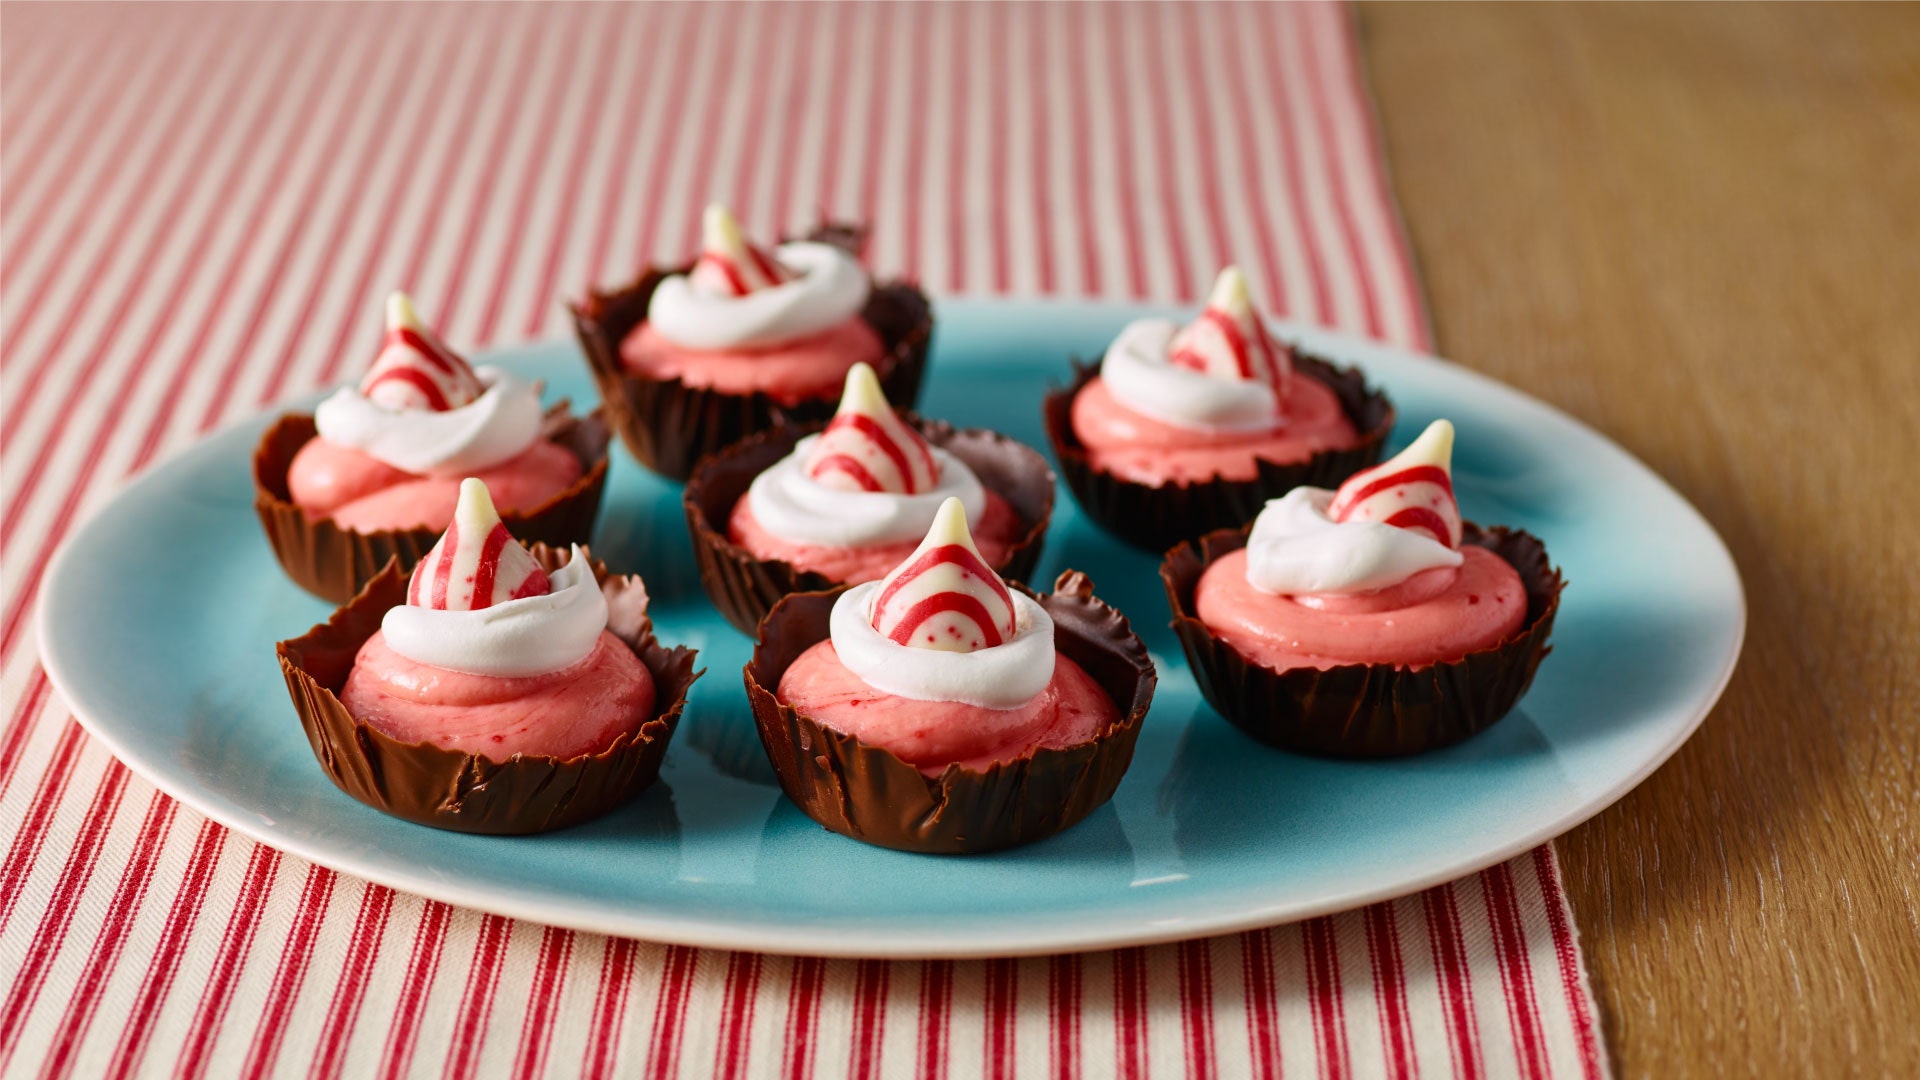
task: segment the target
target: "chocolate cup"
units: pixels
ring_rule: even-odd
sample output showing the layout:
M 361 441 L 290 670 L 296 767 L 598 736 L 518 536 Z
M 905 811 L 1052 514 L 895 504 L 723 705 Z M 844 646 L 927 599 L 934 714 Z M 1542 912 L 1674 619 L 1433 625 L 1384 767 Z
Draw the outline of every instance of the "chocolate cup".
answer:
M 763 559 L 728 539 L 728 523 L 737 501 L 745 495 L 754 478 L 789 454 L 800 439 L 824 429 L 823 421 L 804 425 L 785 425 L 747 439 L 701 462 L 683 492 L 683 503 L 702 584 L 714 606 L 738 629 L 751 636 L 774 604 L 789 593 L 830 590 L 846 583 L 777 559 Z M 947 450 L 968 465 L 987 488 L 1006 499 L 1027 529 L 994 570 L 1008 580 L 1026 581 L 1037 566 L 1054 507 L 1056 478 L 1040 453 L 1002 434 L 982 429 L 957 429 L 945 422 L 908 415 L 907 419 L 931 444 Z
M 302 509 L 291 500 L 287 477 L 295 454 L 317 434 L 312 415 L 290 413 L 266 430 L 254 453 L 255 508 L 276 557 L 289 577 L 305 590 L 336 605 L 346 603 L 392 559 L 399 559 L 403 571 L 410 569 L 433 548 L 445 527 L 357 532 L 341 528 L 328 519 L 309 521 Z M 572 485 L 537 507 L 500 515 L 511 533 L 525 542 L 564 545 L 588 542 L 602 501 L 608 465 L 608 429 L 600 409 L 582 418 L 572 417 L 564 400 L 548 411 L 543 437 L 568 449 L 582 462 L 583 474 Z
M 1099 366 L 1074 363 L 1074 378 L 1069 386 L 1050 391 L 1043 402 L 1044 422 L 1060 471 L 1085 513 L 1110 533 L 1132 545 L 1157 554 L 1178 543 L 1217 529 L 1238 527 L 1254 518 L 1267 502 L 1301 485 L 1334 487 L 1351 475 L 1378 462 L 1396 413 L 1383 392 L 1368 387 L 1362 373 L 1296 350 L 1294 356 L 1295 373 L 1332 387 L 1361 438 L 1354 446 L 1317 452 L 1304 462 L 1282 463 L 1256 458 L 1257 476 L 1248 480 L 1216 479 L 1149 485 L 1127 480 L 1094 467 L 1070 420 L 1073 399 L 1099 371 Z
M 686 480 L 700 459 L 742 439 L 785 422 L 825 421 L 834 413 L 839 395 L 785 404 L 762 392 L 736 394 L 689 386 L 680 379 L 654 379 L 628 371 L 621 360 L 621 342 L 644 321 L 653 292 L 665 277 L 690 271 L 691 263 L 673 267 L 650 267 L 634 283 L 610 292 L 590 291 L 585 300 L 569 306 L 579 338 L 612 423 L 635 458 L 649 469 L 675 480 Z M 905 282 L 875 283 L 861 316 L 878 335 L 886 351 L 875 366 L 886 398 L 898 408 L 911 408 L 919 396 L 933 328 L 931 304 L 918 287 Z M 865 241 L 864 227 L 824 223 L 806 238 L 858 253 Z
M 1411 670 L 1391 665 L 1346 665 L 1325 670 L 1303 669 L 1278 672 L 1250 660 L 1214 634 L 1193 614 L 1195 589 L 1206 568 L 1222 556 L 1244 547 L 1251 528 L 1220 530 L 1174 548 L 1164 559 L 1161 572 L 1173 613 L 1173 629 L 1180 640 L 1203 695 L 1215 710 L 1255 739 L 1286 750 L 1344 758 L 1380 758 L 1413 754 L 1461 742 L 1503 718 L 1526 692 L 1542 659 L 1551 651 L 1548 641 L 1565 582 L 1540 540 L 1523 531 L 1465 525 L 1462 542 L 1492 551 L 1518 570 L 1529 604 L 1523 628 L 1508 639 L 1455 660 Z
M 459 832 L 505 835 L 536 833 L 580 823 L 615 809 L 654 782 L 692 684 L 705 672 L 693 670 L 697 653 L 685 647 L 665 648 L 656 639 L 646 612 L 647 596 L 637 577 L 608 575 L 603 564 L 592 563 L 609 606 L 608 629 L 630 647 L 655 680 L 654 716 L 598 753 L 567 758 L 516 754 L 503 762 L 423 743 L 401 743 L 353 717 L 336 695 L 343 688 L 360 647 L 379 629 L 385 611 L 404 602 L 408 578 L 395 558 L 344 607 L 300 637 L 277 643 L 277 654 L 294 705 L 320 765 L 339 789 L 373 808 L 416 823 Z M 536 543 L 529 550 L 550 571 L 565 563 L 569 551 Z
M 873 845 L 929 854 L 965 854 L 999 850 L 1043 839 L 1074 825 L 1111 798 L 1128 766 L 1156 684 L 1155 665 L 1123 615 L 1092 596 L 1092 583 L 1076 570 L 1061 574 L 1052 595 L 1035 596 L 1055 620 L 1057 650 L 1082 666 L 1117 704 L 1123 718 L 1098 739 L 1066 749 L 1044 750 L 976 772 L 954 764 L 932 779 L 888 751 L 822 725 L 778 701 L 775 692 L 783 675 L 803 651 L 827 637 L 830 609 L 842 591 L 797 593 L 782 599 L 766 617 L 758 646 L 742 673 L 760 735 L 785 793 L 811 818 L 832 831 Z

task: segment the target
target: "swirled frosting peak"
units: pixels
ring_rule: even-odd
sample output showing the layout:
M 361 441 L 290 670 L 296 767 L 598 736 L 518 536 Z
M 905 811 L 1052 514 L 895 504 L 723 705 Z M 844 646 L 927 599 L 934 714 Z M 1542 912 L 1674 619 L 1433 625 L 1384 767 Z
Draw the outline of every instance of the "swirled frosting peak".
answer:
M 756 350 L 770 348 L 825 331 L 861 314 L 872 286 L 867 273 L 853 254 L 825 242 L 788 242 L 769 252 L 747 242 L 735 218 L 723 207 L 713 205 L 705 211 L 703 248 L 689 273 L 670 275 L 658 282 L 648 306 L 647 322 L 667 341 L 691 350 Z
M 1206 307 L 1195 321 L 1183 327 L 1166 318 L 1144 318 L 1128 324 L 1110 346 L 1103 359 L 1101 377 L 1116 400 L 1126 408 L 1171 425 L 1205 431 L 1268 431 L 1285 422 L 1286 396 L 1292 373 L 1291 353 L 1273 338 L 1253 303 L 1245 275 L 1231 265 L 1219 273 Z
M 419 317 L 409 296 L 398 290 L 390 295 L 386 309 L 386 333 L 381 350 L 360 384 L 360 393 L 369 401 L 390 410 L 424 409 L 440 413 L 464 406 L 479 398 L 486 388 L 465 360 L 446 346 Z
M 823 433 L 812 442 L 804 464 L 806 475 L 817 483 L 836 490 L 915 495 L 930 491 L 939 481 L 941 473 L 929 446 L 917 431 L 896 413 L 885 397 L 875 372 L 867 363 L 857 363 L 849 370 L 837 412 Z
M 1246 277 L 1237 266 L 1228 266 L 1218 273 L 1205 308 L 1196 320 L 1177 332 L 1170 345 L 1171 363 L 1221 379 L 1257 381 L 1272 387 L 1277 396 L 1284 398 L 1291 373 L 1291 362 L 1286 350 L 1273 340 L 1254 305 Z
M 841 662 L 870 686 L 885 693 L 918 700 L 964 702 L 992 709 L 1018 708 L 1048 687 L 1055 670 L 1054 624 L 1046 609 L 1025 593 L 1012 592 L 985 563 L 974 544 L 961 500 L 950 498 L 943 503 L 921 546 L 885 579 L 858 584 L 839 596 L 829 619 L 832 644 Z
M 1329 518 L 1336 522 L 1375 522 L 1419 532 L 1450 548 L 1459 548 L 1462 532 L 1461 518 L 1452 485 L 1451 464 L 1454 430 L 1449 420 L 1435 420 L 1412 444 L 1388 461 L 1353 475 L 1338 488 L 1327 510 Z
M 727 208 L 719 204 L 711 204 L 704 210 L 702 249 L 690 274 L 691 283 L 698 290 L 712 296 L 742 296 L 792 280 L 796 275 L 771 254 L 746 239 L 738 222 Z
M 483 676 L 520 677 L 559 671 L 583 660 L 597 646 L 608 619 L 607 603 L 584 552 L 576 545 L 568 562 L 549 575 L 508 533 L 482 480 L 464 479 L 453 522 L 410 579 L 407 602 L 387 610 L 381 625 L 388 645 L 399 654 L 424 665 Z
M 1453 429 L 1446 419 L 1432 423 L 1415 442 L 1389 461 L 1354 475 L 1336 491 L 1302 486 L 1265 505 L 1248 537 L 1246 578 L 1256 589 L 1272 594 L 1298 596 L 1356 595 L 1394 587 L 1425 571 L 1461 567 L 1461 520 L 1452 489 L 1450 465 Z
M 552 590 L 549 578 L 530 554 L 513 539 L 498 514 L 484 481 L 468 477 L 461 484 L 453 521 L 425 559 L 415 568 L 409 584 L 408 601 L 411 606 L 453 611 L 475 611 L 514 599 L 546 595 Z
M 472 475 L 518 456 L 540 437 L 543 419 L 539 385 L 493 366 L 471 367 L 426 327 L 405 294 L 397 291 L 388 298 L 386 339 L 382 350 L 358 387 L 342 387 L 319 404 L 314 417 L 318 435 L 328 443 L 363 453 L 391 467 L 413 474 L 451 478 Z
M 956 497 L 944 501 L 919 549 L 883 580 L 870 605 L 869 620 L 874 630 L 895 643 L 914 648 L 968 653 L 1000 645 L 1016 636 L 1016 610 L 1009 589 L 982 558 L 972 538 L 963 504 Z

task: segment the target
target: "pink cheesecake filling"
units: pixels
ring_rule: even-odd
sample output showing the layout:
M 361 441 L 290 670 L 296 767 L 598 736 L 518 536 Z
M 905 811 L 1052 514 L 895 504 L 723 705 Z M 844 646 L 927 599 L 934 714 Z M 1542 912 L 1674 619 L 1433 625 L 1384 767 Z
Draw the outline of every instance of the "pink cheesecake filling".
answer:
M 421 664 L 392 651 L 378 631 L 361 648 L 339 699 L 354 717 L 391 738 L 408 743 L 427 743 L 501 762 L 515 754 L 568 758 L 602 751 L 622 735 L 636 731 L 652 716 L 656 692 L 652 675 L 627 645 L 606 631 L 588 656 L 566 668 L 537 676 L 498 677 L 467 674 Z
M 1305 461 L 1319 451 L 1352 447 L 1360 437 L 1332 388 L 1302 373 L 1291 381 L 1282 419 L 1267 430 L 1210 431 L 1177 426 L 1138 413 L 1118 401 L 1102 378 L 1095 376 L 1073 397 L 1070 421 L 1094 468 L 1132 482 L 1156 486 L 1168 483 L 1190 483 L 1214 479 L 1249 480 L 1258 476 L 1258 458 L 1284 464 Z
M 288 486 L 292 501 L 304 510 L 309 520 L 331 519 L 340 528 L 360 532 L 421 528 L 444 529 L 452 520 L 463 475 L 419 476 L 395 468 L 361 452 L 313 438 L 296 455 L 289 469 Z M 530 510 L 560 494 L 580 478 L 584 470 L 578 458 L 569 450 L 542 439 L 512 459 L 471 475 L 485 482 L 499 511 L 510 513 Z
M 792 341 L 754 349 L 700 350 L 686 348 L 666 339 L 645 321 L 623 340 L 620 353 L 627 371 L 657 380 L 678 379 L 687 385 L 732 394 L 764 393 L 783 404 L 837 397 L 850 367 L 861 361 L 878 367 L 886 348 L 872 327 L 857 315 L 827 329 Z
M 1010 709 L 995 709 L 959 702 L 925 701 L 898 697 L 876 690 L 843 665 L 830 639 L 803 652 L 782 676 L 775 695 L 779 701 L 826 726 L 888 750 L 926 775 L 937 776 L 951 763 L 979 772 L 995 763 L 1020 759 L 1040 749 L 1062 749 L 1095 740 L 1121 720 L 1118 707 L 1086 671 L 1062 654 L 1056 656 L 1053 679 L 1046 688 L 1023 705 Z
M 781 560 L 801 570 L 816 572 L 841 583 L 854 584 L 881 579 L 912 555 L 920 543 L 917 539 L 882 545 L 855 547 L 840 547 L 787 540 L 767 530 L 752 514 L 748 497 L 742 496 L 735 504 L 728 521 L 728 539 L 761 560 Z M 973 528 L 973 537 L 983 559 L 991 566 L 1001 566 L 1025 531 L 1019 516 L 1002 496 L 987 490 L 985 511 L 979 524 Z
M 1518 572 L 1493 552 L 1471 545 L 1461 547 L 1463 566 L 1425 571 L 1394 587 L 1355 596 L 1277 596 L 1256 590 L 1246 579 L 1246 550 L 1225 554 L 1206 569 L 1195 589 L 1195 613 L 1208 630 L 1250 660 L 1277 672 L 1302 667 L 1322 669 L 1351 664 L 1390 665 L 1412 669 L 1457 659 L 1471 652 L 1491 647 L 1520 631 L 1526 619 L 1527 597 Z

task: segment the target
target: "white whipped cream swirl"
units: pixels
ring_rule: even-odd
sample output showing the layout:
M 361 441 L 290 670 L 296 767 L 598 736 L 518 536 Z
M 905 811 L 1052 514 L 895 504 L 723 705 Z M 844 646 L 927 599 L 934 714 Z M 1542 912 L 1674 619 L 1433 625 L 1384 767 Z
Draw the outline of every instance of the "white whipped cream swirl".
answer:
M 381 627 L 390 648 L 404 657 L 429 666 L 481 676 L 520 677 L 559 671 L 581 661 L 592 652 L 607 624 L 608 606 L 585 553 L 575 544 L 568 563 L 549 575 L 551 590 L 548 594 L 506 601 L 476 610 L 451 610 L 402 605 L 387 610 Z
M 1170 319 L 1149 318 L 1130 322 L 1110 345 L 1102 363 L 1101 376 L 1115 398 L 1128 408 L 1169 425 L 1207 431 L 1265 431 L 1284 421 L 1274 389 L 1262 380 L 1220 378 L 1171 363 L 1171 343 L 1180 328 Z
M 1347 594 L 1371 592 L 1396 585 L 1429 569 L 1459 567 L 1464 561 L 1462 554 L 1416 531 L 1369 521 L 1334 522 L 1326 513 L 1335 493 L 1325 489 L 1298 486 L 1282 498 L 1269 501 L 1257 518 L 1247 544 L 1246 580 L 1258 591 L 1279 595 Z
M 481 366 L 475 372 L 486 390 L 470 404 L 444 411 L 421 409 L 393 410 L 371 401 L 355 387 L 344 387 L 321 402 L 314 416 L 319 436 L 331 444 L 357 450 L 388 465 L 415 475 L 458 476 L 478 472 L 518 456 L 540 436 L 544 421 L 538 386 L 497 367 Z
M 912 700 L 960 702 L 992 709 L 1013 709 L 1025 704 L 1051 684 L 1055 665 L 1054 623 L 1046 610 L 1024 593 L 1010 590 L 1016 617 L 1016 635 L 1001 644 L 964 653 L 902 645 L 881 634 L 870 622 L 870 605 L 884 582 L 874 581 L 851 587 L 836 601 L 830 616 L 830 636 L 842 665 L 875 689 Z
M 791 242 L 777 247 L 775 258 L 798 275 L 792 280 L 738 296 L 710 293 L 699 289 L 688 275 L 673 275 L 659 282 L 650 300 L 647 319 L 663 337 L 683 347 L 702 350 L 747 349 L 779 344 L 823 331 L 860 313 L 868 298 L 871 283 L 864 267 L 852 254 L 832 245 L 814 242 Z
M 985 488 L 963 461 L 940 447 L 928 446 L 937 467 L 938 482 L 929 490 L 915 494 L 840 490 L 821 483 L 807 473 L 806 464 L 819 434 L 802 438 L 791 453 L 756 477 L 747 491 L 748 505 L 755 520 L 773 534 L 794 542 L 844 547 L 877 546 L 921 539 L 926 534 L 944 500 L 958 497 L 966 509 L 969 526 L 977 526 L 987 508 Z

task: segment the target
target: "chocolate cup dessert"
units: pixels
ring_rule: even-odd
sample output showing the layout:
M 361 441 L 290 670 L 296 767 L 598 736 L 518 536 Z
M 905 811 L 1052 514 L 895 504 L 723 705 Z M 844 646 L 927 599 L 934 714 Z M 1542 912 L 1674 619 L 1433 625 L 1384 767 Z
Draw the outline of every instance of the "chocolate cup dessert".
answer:
M 848 584 L 776 559 L 762 559 L 729 539 L 728 522 L 737 501 L 745 496 L 754 478 L 786 456 L 802 438 L 825 429 L 824 421 L 803 425 L 785 425 L 752 437 L 702 461 L 683 492 L 683 504 L 703 587 L 714 605 L 734 627 L 751 636 L 774 604 L 789 593 L 830 590 Z M 1006 499 L 1027 529 L 1002 562 L 991 567 L 1005 579 L 1025 581 L 1037 566 L 1054 507 L 1056 478 L 1042 456 L 1028 446 L 999 433 L 982 429 L 957 429 L 948 423 L 907 414 L 905 418 L 931 444 L 946 450 L 969 466 L 985 487 Z
M 841 591 L 797 593 L 782 599 L 768 615 L 744 680 L 763 743 L 785 793 L 812 819 L 834 832 L 877 846 L 931 854 L 966 854 L 998 850 L 1036 841 L 1071 827 L 1109 799 L 1127 769 L 1157 681 L 1154 665 L 1124 616 L 1092 595 L 1092 583 L 1076 570 L 1061 574 L 1053 594 L 1035 596 L 1056 622 L 1056 649 L 1083 667 L 1116 703 L 1122 718 L 1105 736 L 1070 748 L 1038 752 L 976 772 L 954 764 L 932 779 L 888 751 L 827 727 L 781 703 L 775 693 L 786 670 L 808 648 L 827 637 L 830 610 Z
M 1294 356 L 1295 373 L 1331 386 L 1361 437 L 1353 447 L 1318 452 L 1306 461 L 1282 464 L 1258 458 L 1256 478 L 1246 480 L 1216 479 L 1146 486 L 1095 468 L 1071 421 L 1072 401 L 1099 372 L 1099 365 L 1075 363 L 1071 385 L 1048 392 L 1043 404 L 1044 422 L 1060 471 L 1085 513 L 1110 533 L 1134 546 L 1158 554 L 1175 544 L 1216 529 L 1237 527 L 1253 519 L 1268 501 L 1304 484 L 1332 488 L 1353 474 L 1378 462 L 1395 419 L 1395 411 L 1382 391 L 1368 387 L 1362 373 L 1296 350 Z
M 685 480 L 703 457 L 782 422 L 804 422 L 829 419 L 838 405 L 838 394 L 785 406 L 765 393 L 736 394 L 689 386 L 680 379 L 659 380 L 629 372 L 621 361 L 621 344 L 645 319 L 654 290 L 665 277 L 690 271 L 691 262 L 675 267 L 650 267 L 633 283 L 610 292 L 590 291 L 585 300 L 569 305 L 580 340 L 609 416 L 632 455 L 649 469 L 675 480 Z M 875 283 L 861 317 L 877 333 L 886 351 L 874 365 L 887 399 L 897 408 L 910 408 L 918 398 L 934 326 L 930 302 L 917 286 L 903 282 Z M 803 239 L 831 244 L 857 254 L 865 242 L 865 227 L 829 223 L 821 226 Z
M 288 576 L 305 590 L 334 604 L 345 604 L 393 558 L 406 572 L 432 549 L 445 527 L 359 532 L 340 528 L 329 519 L 308 520 L 304 511 L 291 500 L 287 477 L 294 457 L 317 433 L 312 415 L 290 413 L 266 430 L 254 453 L 255 508 L 274 553 Z M 567 449 L 582 462 L 583 475 L 559 494 L 532 509 L 500 514 L 506 527 L 523 542 L 562 545 L 588 542 L 602 501 L 608 465 L 608 428 L 600 410 L 579 418 L 571 415 L 564 400 L 549 409 L 542 437 Z
M 1482 528 L 1465 523 L 1462 543 L 1489 549 L 1515 568 L 1521 578 L 1529 605 L 1521 631 L 1492 647 L 1470 652 L 1458 659 L 1412 670 L 1392 665 L 1346 665 L 1324 670 L 1302 668 L 1280 673 L 1252 661 L 1212 633 L 1195 615 L 1194 594 L 1203 572 L 1218 558 L 1244 547 L 1252 527 L 1217 531 L 1169 551 L 1160 569 L 1173 613 L 1173 629 L 1181 642 L 1203 695 L 1214 709 L 1252 737 L 1281 749 L 1342 758 L 1378 758 L 1413 754 L 1461 742 L 1505 717 L 1527 690 L 1542 659 L 1551 651 L 1548 641 L 1565 582 L 1540 540 L 1525 532 L 1501 527 Z
M 631 648 L 655 680 L 654 716 L 598 753 L 565 759 L 517 754 L 503 762 L 428 744 L 399 742 L 353 717 L 335 695 L 344 687 L 359 648 L 379 629 L 386 610 L 405 602 L 408 577 L 395 558 L 327 622 L 276 646 L 293 704 L 321 766 L 339 789 L 377 810 L 420 824 L 461 832 L 503 835 L 527 834 L 568 827 L 612 811 L 650 785 L 655 779 L 692 685 L 704 672 L 694 670 L 696 652 L 686 647 L 665 648 L 654 637 L 644 587 L 637 578 L 607 574 L 604 564 L 592 563 L 609 606 L 608 629 Z M 565 564 L 570 551 L 534 543 L 529 550 L 546 571 Z

